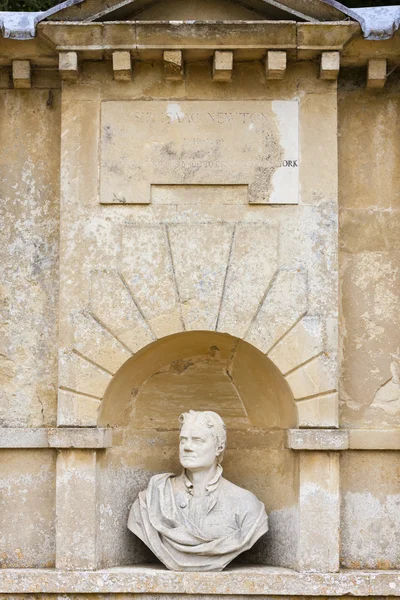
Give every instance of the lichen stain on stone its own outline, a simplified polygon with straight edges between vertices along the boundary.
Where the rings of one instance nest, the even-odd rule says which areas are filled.
[[[55,424],[56,385],[57,297],[58,287],[56,274],[58,266],[58,199],[57,184],[59,164],[58,142],[59,130],[57,111],[49,113],[42,110],[47,96],[45,90],[32,90],[32,94],[15,97],[7,91],[2,92],[0,109],[8,116],[3,119],[5,139],[13,139],[12,147],[2,147],[0,161],[4,166],[2,181],[3,198],[0,222],[5,242],[2,252],[4,304],[3,316],[4,344],[2,349],[3,379],[0,408],[0,423],[9,426],[38,426]]]
[[[0,567],[5,568],[13,568],[34,567],[41,568],[54,566],[55,556],[55,490],[54,486],[56,454],[48,450],[2,450],[0,454],[0,528],[2,532],[2,555],[0,559]],[[36,539],[37,543],[32,545],[32,536]]]
[[[398,549],[398,542],[396,534],[400,525],[400,495],[389,494],[384,502],[368,492],[360,493],[348,493],[343,496],[343,512],[342,565],[347,568],[355,568],[353,556],[358,556],[356,563],[362,569],[398,569],[400,560]]]

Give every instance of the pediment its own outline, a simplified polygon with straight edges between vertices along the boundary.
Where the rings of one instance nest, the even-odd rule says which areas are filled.
[[[137,20],[244,20],[260,20],[265,18],[265,15],[259,10],[238,3],[232,0],[165,0],[162,2],[155,2],[143,10],[139,10],[133,11],[131,17]]]
[[[340,4],[334,1],[335,7],[330,4],[331,0],[80,0],[75,0],[74,4],[60,10],[49,16],[49,20],[82,21],[86,22],[101,21],[123,21],[127,20],[150,21],[205,21],[238,20],[242,21],[265,20],[317,21],[336,21],[345,19],[346,15],[337,8]]]

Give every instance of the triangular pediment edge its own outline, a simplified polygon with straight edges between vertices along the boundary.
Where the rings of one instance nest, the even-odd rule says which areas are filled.
[[[246,21],[261,20],[335,21],[346,18],[345,12],[341,12],[338,7],[342,5],[334,1],[335,7],[322,0],[200,0],[194,2],[190,0],[84,0],[72,3],[65,2],[59,6],[61,10],[56,10],[49,16],[47,20],[89,22],[98,21],[151,20],[242,20]]]

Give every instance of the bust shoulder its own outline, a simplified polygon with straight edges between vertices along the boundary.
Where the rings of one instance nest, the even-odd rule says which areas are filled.
[[[232,499],[238,507],[246,509],[246,511],[255,511],[259,510],[262,504],[260,500],[250,491],[240,487],[226,479],[221,476],[220,486],[221,490],[220,497]]]
[[[142,498],[146,497],[148,494],[152,494],[158,490],[162,489],[165,485],[168,480],[169,479],[173,480],[175,478],[174,474],[170,473],[162,473],[160,474],[156,474],[151,477],[146,488],[139,493]]]

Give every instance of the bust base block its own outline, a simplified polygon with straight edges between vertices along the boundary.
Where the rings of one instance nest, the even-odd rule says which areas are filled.
[[[38,593],[61,594],[115,594],[119,593],[144,594],[186,594],[194,596],[233,596],[246,595],[269,596],[273,595],[308,596],[400,596],[400,570],[388,571],[343,570],[337,573],[300,573],[289,569],[263,566],[235,566],[218,573],[204,573],[194,572],[188,573],[172,572],[160,566],[141,566],[119,567],[95,571],[64,571],[52,569],[0,569],[0,594],[27,594]]]

